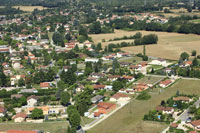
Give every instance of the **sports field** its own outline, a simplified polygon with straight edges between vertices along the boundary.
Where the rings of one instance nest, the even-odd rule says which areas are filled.
[[[200,35],[188,34],[171,33],[163,32],[141,31],[140,31],[143,35],[152,34],[150,33],[157,34],[158,36],[158,44],[154,45],[150,45],[146,46],[146,52],[148,56],[160,57],[161,58],[172,59],[177,60],[182,52],[186,52],[191,53],[192,50],[197,50],[197,54],[200,54]],[[109,40],[109,39],[113,39],[117,37],[122,37],[126,35],[126,36],[135,35],[137,31],[130,31],[115,30],[115,33],[107,34],[90,35],[95,43],[101,42],[103,47],[113,42],[102,42],[102,39]],[[138,53],[142,53],[143,51],[143,46],[134,46],[130,47],[125,47],[121,49],[127,52],[136,54]],[[115,43],[121,42],[124,41],[124,40],[119,40],[121,41],[112,41]],[[135,40],[125,40],[125,41],[132,42]]]
[[[142,119],[144,115],[145,114],[149,112],[149,110],[155,109],[156,106],[159,105],[162,100],[166,100],[172,96],[175,95],[178,89],[180,93],[191,94],[196,94],[200,96],[200,90],[199,85],[200,87],[200,81],[198,80],[180,80],[174,84],[170,87],[168,88],[160,94],[158,93],[151,93],[152,97],[150,100],[146,101],[142,101],[134,100],[123,108],[95,127],[88,131],[88,133],[103,133],[101,132],[108,133],[156,133],[160,132],[165,129],[168,125],[164,124],[165,123],[143,121]]]

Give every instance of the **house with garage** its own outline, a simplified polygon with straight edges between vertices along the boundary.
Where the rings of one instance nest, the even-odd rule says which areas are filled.
[[[24,113],[20,112],[22,113],[17,113],[12,119],[15,121],[13,122],[19,123],[24,122],[28,116],[26,115],[28,114]]]
[[[156,111],[160,111],[164,114],[173,114],[174,112],[174,108],[170,107],[158,106],[156,107]]]
[[[112,103],[100,102],[99,102],[97,106],[98,108],[98,112],[102,114],[106,114],[114,110],[115,108],[116,110],[116,104]]]

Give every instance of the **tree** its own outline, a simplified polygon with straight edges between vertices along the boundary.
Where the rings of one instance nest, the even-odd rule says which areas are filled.
[[[65,38],[69,41],[72,39],[70,33],[67,33],[65,36]]]
[[[100,22],[95,22],[91,25],[90,30],[91,33],[97,34],[101,33],[101,26]]]
[[[75,50],[77,52],[79,52],[79,48],[78,45],[75,45],[74,51]]]
[[[192,7],[190,6],[188,6],[187,9],[188,12],[192,12]]]
[[[57,87],[62,90],[65,89],[66,85],[64,82],[64,81],[61,80],[57,82]]]
[[[199,63],[196,57],[195,57],[192,62],[192,64],[194,67],[199,65]]]
[[[146,45],[143,45],[143,56],[146,56]]]
[[[189,56],[189,54],[185,52],[181,53],[180,57],[183,61],[188,60]]]
[[[84,116],[84,113],[88,110],[88,106],[86,102],[85,101],[81,101],[77,106],[78,111],[81,116]]]
[[[42,109],[34,108],[36,109],[33,109],[31,116],[32,119],[43,119],[44,117]]]
[[[24,82],[23,78],[20,78],[18,82],[18,86],[20,87],[25,86],[25,80]]]
[[[193,50],[191,54],[191,56],[196,56],[197,51],[195,50]]]
[[[74,114],[73,112],[69,118],[70,122],[72,126],[72,127],[77,128],[80,124],[81,119],[79,113],[74,112]]]
[[[64,40],[63,35],[57,32],[54,33],[52,38],[54,43],[57,45],[64,47]]]
[[[67,92],[62,92],[61,95],[61,104],[65,106],[66,105],[69,103],[70,99],[70,94]]]
[[[98,51],[102,50],[102,46],[101,43],[98,43],[96,49]]]
[[[196,113],[197,109],[196,106],[191,106],[189,109],[189,113],[193,114]]]
[[[118,91],[124,87],[122,82],[118,80],[117,80],[113,82],[112,87],[113,85],[113,90],[117,92]]]

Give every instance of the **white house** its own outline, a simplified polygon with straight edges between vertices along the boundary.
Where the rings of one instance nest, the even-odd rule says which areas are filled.
[[[160,65],[166,67],[167,65],[167,61],[163,59],[154,59],[156,60],[152,60],[149,64],[154,65]]]
[[[85,62],[89,62],[96,63],[100,60],[97,58],[87,58],[86,57]]]
[[[24,113],[18,113],[13,117],[14,121],[14,122],[21,123],[19,122],[24,122],[27,117],[28,116]]]
[[[121,93],[117,93],[111,97],[110,100],[110,101],[115,102],[122,102],[130,100],[130,97],[128,95]]]
[[[33,107],[31,106],[35,106],[37,104],[37,100],[38,98],[34,95],[30,96],[27,98],[27,105]]]

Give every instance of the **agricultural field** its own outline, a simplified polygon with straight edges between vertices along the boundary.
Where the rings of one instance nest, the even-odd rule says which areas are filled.
[[[38,123],[0,123],[0,131],[15,130],[41,130],[45,132],[56,133],[65,133],[67,132],[68,122],[66,121],[62,121],[64,122],[54,122]]]
[[[42,10],[47,8],[44,7],[42,6],[12,6],[17,9],[20,8],[20,10],[30,12],[34,11],[34,9]]]
[[[197,50],[197,54],[200,54],[200,37],[199,35],[189,34],[170,33],[164,32],[143,31],[142,31],[139,31],[140,32],[144,35],[150,34],[152,33],[158,35],[158,44],[154,45],[147,45],[146,48],[146,54],[149,56],[157,57],[162,58],[176,60],[178,60],[180,55],[182,52],[186,52],[191,53],[191,51],[195,49]],[[115,30],[115,33],[105,34],[90,35],[95,43],[101,42],[103,47],[107,46],[107,45],[112,42],[102,42],[102,39],[109,40],[109,39],[113,39],[117,37],[122,37],[126,35],[126,36],[135,35],[138,31],[131,31]],[[127,47],[121,48],[122,50],[127,52],[136,54],[138,53],[142,53],[143,51],[143,46],[130,46],[132,47]],[[122,42],[123,40],[119,40],[121,41],[114,41],[115,43]],[[135,41],[133,40],[124,40],[126,41]]]
[[[156,93],[151,93],[152,97],[150,100],[146,101],[142,101],[134,100],[132,101],[124,107],[104,121],[87,132],[90,133],[103,133],[101,132],[111,133],[115,132],[120,133],[128,133],[132,132],[141,133],[147,133],[145,132],[151,133],[155,133],[163,131],[168,125],[164,124],[165,123],[153,122],[142,121],[143,116],[151,110],[155,109],[156,106],[159,105],[162,100],[166,100],[172,96],[176,94],[176,93],[178,89],[180,93],[189,94],[197,94],[200,96],[199,90],[200,81],[198,80],[184,80],[182,79],[177,82],[159,94],[159,90],[158,89]],[[146,106],[141,106],[141,105],[145,105]]]

